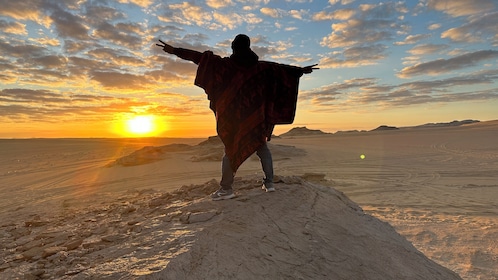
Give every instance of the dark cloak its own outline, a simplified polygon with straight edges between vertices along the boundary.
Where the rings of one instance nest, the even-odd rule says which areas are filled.
[[[217,125],[217,132],[225,147],[225,152],[230,161],[232,169],[235,173],[240,165],[270,138],[275,124],[289,124],[293,122],[296,108],[299,81],[303,68],[269,62],[259,61],[251,66],[244,67],[227,57],[223,58],[214,54],[210,51],[205,51],[202,56],[198,66],[195,84],[204,89],[210,101],[210,108],[215,113]]]

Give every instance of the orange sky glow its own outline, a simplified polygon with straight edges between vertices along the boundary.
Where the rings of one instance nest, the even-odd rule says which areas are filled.
[[[276,127],[275,134],[281,134],[298,125],[329,132],[344,130],[372,130],[380,125],[411,126],[427,123],[469,119],[484,121],[498,119],[498,6],[495,0],[444,0],[384,1],[364,0],[292,1],[232,0],[185,1],[133,0],[105,1],[0,0],[0,138],[115,137],[202,137],[216,135],[215,119],[203,90],[193,85],[197,65],[165,53],[154,44],[160,39],[175,46],[201,51],[210,50],[221,56],[230,56],[230,42],[239,32],[249,35],[253,49],[260,59],[301,66],[317,63],[321,69],[301,78],[298,105],[294,124]],[[151,116],[153,129],[130,128],[129,121],[138,116]]]

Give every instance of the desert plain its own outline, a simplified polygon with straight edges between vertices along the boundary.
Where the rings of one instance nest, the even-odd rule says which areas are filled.
[[[456,273],[463,279],[498,279],[498,121],[483,121],[460,125],[439,125],[358,132],[324,133],[301,128],[271,139],[270,148],[273,153],[277,192],[266,194],[258,189],[258,181],[263,176],[256,156],[247,160],[237,172],[236,197],[233,201],[212,202],[207,198],[209,191],[216,188],[220,177],[220,160],[224,149],[217,138],[201,139],[151,138],[135,139],[0,139],[0,279],[90,279],[91,275],[109,279],[128,279],[150,276],[166,267],[171,260],[186,254],[194,255],[184,244],[191,244],[201,237],[192,235],[193,228],[174,226],[168,228],[174,235],[159,225],[175,220],[196,226],[195,231],[222,219],[219,212],[243,210],[244,205],[271,203],[299,207],[299,200],[281,201],[279,193],[289,195],[294,191],[288,186],[315,184],[338,192],[339,202],[349,199],[362,209],[351,208],[389,224],[419,251],[436,263]],[[160,259],[162,240],[169,240],[169,257]],[[133,239],[130,235],[148,232],[151,238]],[[331,214],[340,217],[341,213],[330,207]],[[229,223],[222,233],[231,231]],[[322,216],[330,210],[322,207]],[[188,206],[189,213],[179,211]]]

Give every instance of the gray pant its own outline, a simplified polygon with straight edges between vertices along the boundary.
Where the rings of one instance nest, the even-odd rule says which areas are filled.
[[[264,181],[265,186],[269,187],[273,185],[273,165],[272,156],[270,151],[266,143],[256,151],[256,153],[260,159],[260,160],[264,174],[265,174]],[[222,160],[222,176],[220,184],[223,189],[231,189],[234,179],[235,175],[231,167],[230,160],[225,153]]]

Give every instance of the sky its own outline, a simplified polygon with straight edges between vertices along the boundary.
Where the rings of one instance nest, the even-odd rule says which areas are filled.
[[[221,56],[230,56],[230,41],[238,34],[247,34],[251,39],[251,47],[260,59],[299,66],[319,64],[320,69],[301,78],[295,124],[279,126],[274,130],[277,135],[299,125],[328,132],[352,130],[370,130],[382,125],[403,127],[435,122],[471,119],[484,121],[498,119],[498,0],[420,0],[398,1],[322,0],[219,0],[197,1],[120,0],[116,1],[96,0],[0,0],[0,138],[105,137],[155,136],[160,137],[208,137],[216,134],[215,119],[203,90],[193,85],[197,65],[168,54],[155,45],[160,39],[174,46],[203,51],[210,50]],[[150,120],[148,124],[134,117]]]

